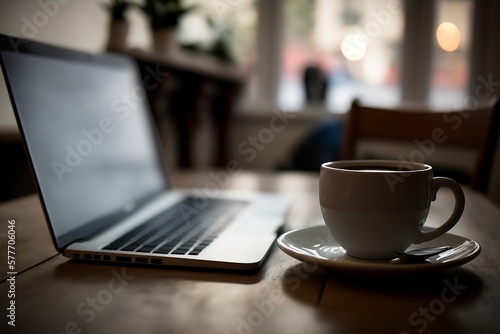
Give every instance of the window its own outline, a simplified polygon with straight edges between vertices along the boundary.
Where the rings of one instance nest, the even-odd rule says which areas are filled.
[[[419,6],[420,16],[425,18],[434,17],[434,23],[415,20],[409,22],[418,33],[423,23],[434,25],[432,37],[428,34],[405,38],[405,21],[404,0],[261,0],[186,0],[185,5],[196,4],[198,9],[185,17],[181,23],[180,38],[182,43],[198,43],[208,46],[219,36],[224,35],[235,61],[248,73],[246,90],[243,95],[245,105],[250,107],[264,103],[265,110],[268,102],[284,110],[297,111],[313,109],[335,112],[346,112],[354,98],[360,98],[364,103],[385,106],[399,103],[406,92],[430,92],[418,95],[415,101],[427,103],[436,108],[451,107],[464,100],[469,80],[469,67],[473,0],[433,0],[426,6]],[[424,47],[425,58],[431,56],[431,65],[422,66],[414,58],[406,59],[406,69],[402,65],[402,49],[410,43]],[[426,74],[416,82],[419,87],[403,84],[401,80],[402,74],[413,75],[408,70]],[[309,79],[323,76],[325,84],[311,83],[307,91],[305,83],[306,72]],[[307,98],[308,93],[315,92],[323,97],[323,102]],[[211,17],[215,23],[211,27],[205,16]],[[276,55],[281,61],[270,60]]]
[[[196,5],[196,9],[188,14],[182,19],[179,31],[179,39],[182,44],[197,44],[202,48],[208,49],[214,45],[215,41],[219,38],[223,40],[234,62],[246,67],[250,66],[254,60],[255,56],[255,41],[257,18],[257,13],[255,1],[251,0],[215,0],[211,1],[201,0],[186,0],[182,3],[186,6]]]
[[[284,0],[284,37],[282,61],[282,71],[279,90],[278,104],[281,108],[289,110],[300,110],[308,106],[304,82],[306,69],[321,70],[326,79],[325,103],[323,107],[330,111],[339,112],[347,111],[353,98],[358,97],[367,103],[382,104],[393,104],[399,100],[399,56],[403,31],[403,7],[391,5],[387,0],[347,0],[341,1],[319,0]]]
[[[456,106],[462,102],[466,95],[469,75],[469,61],[471,26],[471,17],[473,10],[473,4],[471,0],[438,0],[436,6],[435,37],[433,41],[433,55],[430,96],[430,104],[435,107],[452,107]]]
[[[181,45],[192,44],[207,51],[213,48],[218,38],[222,41],[228,52],[232,62],[242,68],[243,72],[248,74],[246,78],[246,84],[241,95],[241,105],[255,103],[256,98],[256,40],[258,16],[257,11],[257,0],[186,0],[182,3],[186,6],[195,5],[196,9],[184,17],[181,22],[179,32],[179,38]]]

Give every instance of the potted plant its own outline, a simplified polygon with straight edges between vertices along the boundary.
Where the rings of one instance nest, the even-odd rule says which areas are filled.
[[[180,0],[146,0],[145,4],[140,7],[144,13],[148,16],[153,34],[154,50],[159,52],[168,53],[174,50],[177,46],[176,36],[177,28],[181,17],[190,11],[195,8],[195,6],[183,7]]]
[[[211,17],[205,15],[205,19],[208,27],[212,30],[215,37],[211,44],[207,46],[204,46],[200,43],[194,43],[182,44],[182,48],[188,51],[199,53],[203,53],[208,54],[214,57],[220,61],[226,63],[234,65],[235,61],[229,45],[229,32],[224,26],[216,24]]]
[[[111,15],[111,19],[109,27],[109,35],[108,40],[107,49],[111,51],[121,51],[126,49],[127,45],[126,40],[129,27],[129,23],[125,20],[125,11],[133,4],[125,0],[113,0],[110,5],[104,3],[104,5],[109,11]]]

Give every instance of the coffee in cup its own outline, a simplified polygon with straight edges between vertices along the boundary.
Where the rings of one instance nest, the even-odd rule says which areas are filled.
[[[462,214],[465,202],[464,194],[459,184],[449,178],[433,177],[432,167],[422,163],[385,160],[353,160],[322,163],[320,174],[320,205],[325,222],[334,239],[343,247],[350,256],[367,259],[382,259],[394,257],[394,253],[402,253],[412,244],[417,244],[434,239],[450,230],[458,221]],[[455,207],[449,219],[439,227],[426,232],[421,230],[427,218],[431,202],[435,200],[437,191],[442,187],[449,187],[455,196]]]

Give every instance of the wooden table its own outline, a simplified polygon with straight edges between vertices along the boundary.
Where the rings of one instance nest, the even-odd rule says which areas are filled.
[[[58,255],[52,246],[37,196],[31,196],[0,205],[2,282],[0,286],[2,304],[1,333],[214,333],[498,333],[500,326],[500,209],[480,193],[465,188],[467,204],[462,219],[452,232],[477,240],[482,246],[482,253],[470,263],[425,277],[380,281],[346,278],[291,258],[275,247],[261,269],[250,273],[242,273],[96,264],[76,262]],[[318,201],[318,175],[294,174],[262,174],[242,173],[232,177],[227,188],[274,191],[292,196],[295,200],[287,225],[288,229],[322,224]],[[9,327],[5,316],[7,295],[10,285],[6,280],[6,244],[7,222],[10,218],[16,220],[16,269],[18,273],[15,280],[16,327]],[[171,175],[175,187],[205,186],[210,180],[209,173],[178,172]],[[442,193],[430,212],[429,224],[433,225],[449,214],[452,195]]]

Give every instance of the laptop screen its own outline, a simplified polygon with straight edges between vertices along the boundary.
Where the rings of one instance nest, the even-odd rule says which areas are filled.
[[[105,56],[112,60],[106,64],[101,62],[45,58],[33,55],[2,52],[4,73],[18,121],[24,136],[55,241],[59,249],[131,211],[143,201],[163,191],[167,186],[151,123],[146,94],[141,85],[135,63],[127,58],[118,56]]]

